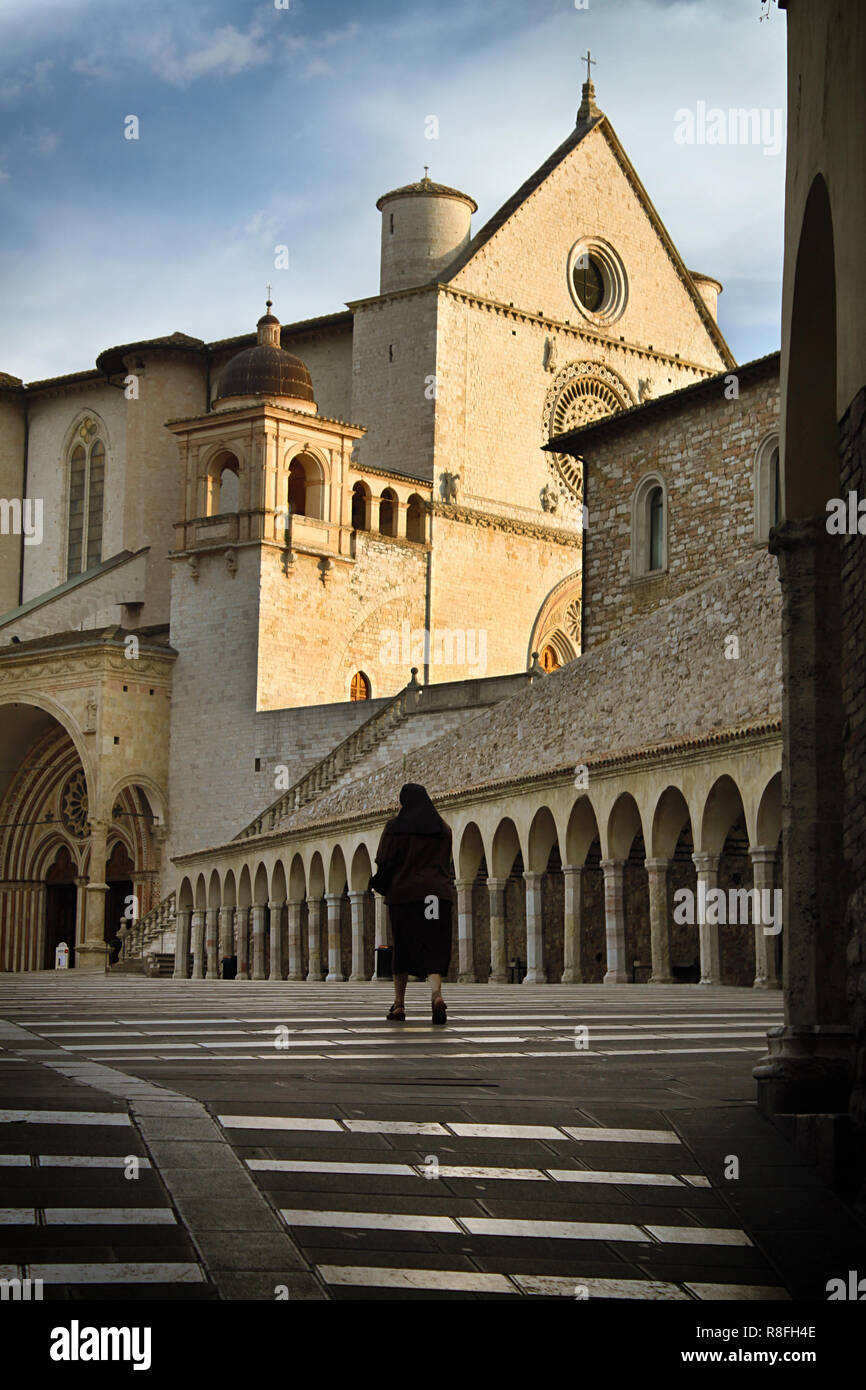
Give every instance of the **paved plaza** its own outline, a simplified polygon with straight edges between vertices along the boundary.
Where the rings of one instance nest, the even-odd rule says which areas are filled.
[[[450,986],[448,1026],[431,1027],[424,986],[410,985],[406,1025],[387,1024],[388,984],[295,985],[42,975],[0,979],[0,1277],[42,1278],[46,1298],[314,1299],[543,1297],[682,1300],[826,1299],[826,1282],[863,1262],[864,1232],[852,1214],[755,1108],[751,1070],[782,1010],[776,994],[726,988]]]

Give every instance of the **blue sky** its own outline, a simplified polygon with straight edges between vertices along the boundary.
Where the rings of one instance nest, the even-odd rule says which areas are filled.
[[[595,0],[579,10],[572,0],[298,0],[215,0],[0,0],[0,369],[31,380],[88,368],[104,347],[179,330],[209,340],[251,330],[271,280],[276,312],[285,321],[331,312],[378,289],[379,194],[423,174],[471,192],[479,205],[476,229],[568,133],[574,122],[587,46],[593,51],[596,93],[689,267],[715,275],[724,283],[719,322],[741,362],[778,348],[785,152],[766,156],[760,145],[681,145],[674,140],[677,109],[785,108],[784,16],[774,10],[762,23],[760,0]],[[289,270],[274,269],[274,247],[289,246]],[[139,117],[140,139],[123,139],[126,116]],[[438,116],[439,139],[425,138],[427,116]]]

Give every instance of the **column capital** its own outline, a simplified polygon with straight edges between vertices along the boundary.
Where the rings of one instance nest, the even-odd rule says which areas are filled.
[[[721,856],[720,854],[706,851],[700,851],[692,853],[692,859],[698,873],[710,873],[718,871]]]
[[[458,892],[463,892],[470,891],[474,885],[475,879],[474,877],[472,878],[459,878],[455,880],[455,886]]]
[[[500,878],[488,876],[487,881],[487,886],[489,891],[503,891],[509,880],[507,876]]]
[[[600,860],[600,866],[605,873],[611,872],[612,873],[624,869],[626,863],[626,859],[619,859],[609,858]]]
[[[267,905],[270,911],[281,911],[286,905],[285,900],[279,901],[269,900]]]
[[[666,872],[671,861],[667,858],[659,857],[645,859],[645,866],[648,872]]]
[[[764,864],[775,863],[777,856],[777,851],[776,847],[764,845],[752,846],[750,845],[748,851],[751,860],[753,864]]]
[[[327,904],[330,907],[341,902],[343,898],[343,893],[326,893],[324,896]]]
[[[367,890],[363,889],[361,890],[349,890],[348,895],[350,901],[355,902],[361,901],[367,898],[368,894]]]
[[[563,874],[581,875],[585,867],[585,864],[562,864],[561,869]]]

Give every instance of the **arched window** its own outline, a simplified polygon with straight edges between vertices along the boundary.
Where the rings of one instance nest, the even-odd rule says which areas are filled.
[[[207,467],[205,512],[209,517],[237,511],[239,503],[239,463],[237,457],[231,452],[221,450],[210,462]]]
[[[371,686],[369,678],[362,672],[359,671],[354,674],[351,680],[350,689],[350,700],[354,702],[361,701],[365,701],[371,699]]]
[[[302,453],[292,459],[289,466],[287,497],[288,506],[293,515],[320,519],[324,518],[324,472],[318,460],[310,454]]]
[[[386,488],[381,495],[379,510],[379,530],[382,535],[397,536],[397,495],[391,488]]]
[[[408,540],[423,543],[425,539],[425,511],[423,501],[419,495],[413,494],[408,500],[406,518],[406,536]]]
[[[353,530],[370,530],[370,497],[369,490],[363,482],[359,481],[353,485],[351,504],[351,522]]]
[[[754,534],[756,542],[766,543],[770,529],[782,520],[781,480],[778,435],[774,433],[764,440],[757,451],[754,468]]]
[[[548,645],[543,648],[540,657],[540,665],[545,672],[549,673],[559,668],[560,664],[559,659],[555,650],[552,646]]]
[[[105,447],[95,421],[87,417],[77,430],[69,458],[69,507],[67,537],[67,579],[101,564],[104,490],[105,480]]]
[[[664,572],[667,568],[667,496],[663,478],[655,474],[642,479],[635,490],[632,501],[631,570],[633,578]]]

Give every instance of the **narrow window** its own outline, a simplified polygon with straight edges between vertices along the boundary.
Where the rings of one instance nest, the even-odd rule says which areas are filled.
[[[423,501],[417,494],[413,494],[408,500],[406,516],[406,536],[408,540],[423,543],[425,539],[425,518]]]
[[[379,530],[381,534],[393,537],[397,535],[397,498],[392,489],[385,489],[381,496],[379,508]]]
[[[778,525],[781,519],[780,472],[779,450],[777,445],[772,451],[770,458],[769,469],[770,476],[769,481],[770,486],[769,507],[769,523],[771,527]]]
[[[69,457],[69,506],[67,530],[67,579],[101,564],[102,557],[103,517],[105,482],[105,446],[98,434],[98,425],[87,417],[77,431],[77,437]]]
[[[542,649],[540,665],[545,672],[549,673],[559,668],[560,664],[557,654],[552,646],[548,645]]]
[[[651,490],[648,501],[649,513],[649,571],[662,570],[664,561],[663,529],[664,519],[664,501],[662,488],[657,486]]]

